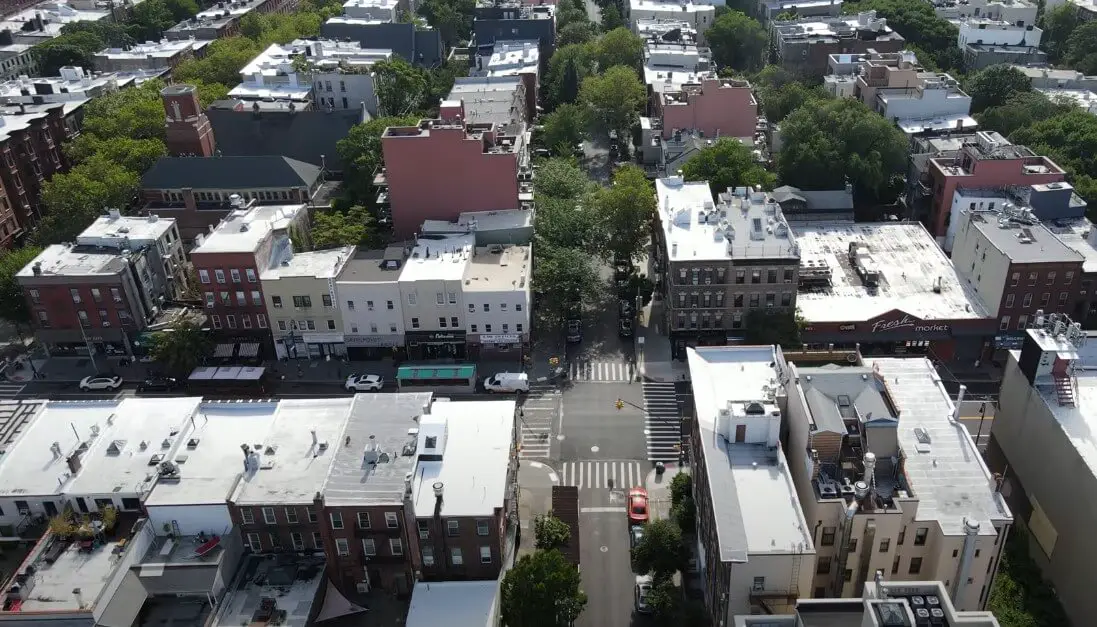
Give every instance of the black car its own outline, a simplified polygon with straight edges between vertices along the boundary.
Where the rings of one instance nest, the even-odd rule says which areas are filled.
[[[151,375],[142,382],[140,389],[142,391],[157,391],[168,392],[173,391],[178,388],[178,382],[175,378],[159,375]]]
[[[619,336],[625,338],[632,337],[634,332],[633,323],[632,319],[622,317],[619,321]]]
[[[630,548],[635,548],[639,543],[643,537],[644,533],[644,529],[642,525],[632,525],[629,529]]]

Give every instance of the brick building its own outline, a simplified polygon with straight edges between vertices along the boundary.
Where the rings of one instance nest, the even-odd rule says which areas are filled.
[[[874,10],[838,17],[807,17],[795,20],[772,22],[774,48],[779,64],[786,69],[807,76],[821,77],[827,72],[829,56],[833,54],[850,54],[865,53],[871,50],[882,53],[901,51],[905,44],[904,38],[887,25],[886,19],[877,17]]]

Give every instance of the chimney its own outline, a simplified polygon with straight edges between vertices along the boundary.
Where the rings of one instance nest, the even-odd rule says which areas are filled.
[[[435,512],[435,516],[440,516],[443,503],[443,495],[444,483],[440,481],[433,482],[433,489],[436,499]]]
[[[313,430],[310,430],[312,441],[313,446],[314,446],[318,443],[318,439],[316,429],[311,429]]]
[[[77,475],[82,467],[80,455],[75,453],[71,455],[66,459],[68,467],[72,475]]]
[[[75,597],[77,604],[80,609],[84,609],[84,600],[83,602],[82,592],[81,588],[77,587],[72,590],[72,592]]]
[[[37,261],[32,265],[32,271],[35,276],[41,276],[42,272],[42,266],[41,262]]]
[[[958,421],[961,413],[961,407],[963,402],[967,387],[966,385],[960,384],[958,392],[958,396],[954,406],[954,409],[950,417],[950,421],[954,422]]]

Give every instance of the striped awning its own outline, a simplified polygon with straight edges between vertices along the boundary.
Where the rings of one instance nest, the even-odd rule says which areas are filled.
[[[260,343],[241,343],[237,353],[238,357],[247,358],[255,357],[259,354],[260,347]]]
[[[229,358],[233,357],[235,345],[230,343],[224,343],[216,345],[214,357],[219,358]]]

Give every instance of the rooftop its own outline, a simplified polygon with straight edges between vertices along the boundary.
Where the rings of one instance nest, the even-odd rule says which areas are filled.
[[[172,459],[179,467],[181,477],[176,481],[159,483],[146,500],[146,507],[224,504],[241,475],[246,474],[241,444],[253,447],[259,456],[259,468],[252,473],[264,473],[268,464],[266,446],[267,436],[278,407],[278,402],[257,401],[253,402],[205,402],[199,405],[190,429],[182,434],[187,440],[186,446]]]
[[[1034,219],[1030,221],[1017,221],[997,212],[977,211],[973,212],[969,209],[960,209],[969,218],[971,223],[993,247],[1015,263],[1040,263],[1075,262],[1084,260],[1084,255],[1068,245],[1047,227]]]
[[[715,6],[711,4],[706,4],[694,3],[690,1],[684,2],[679,2],[671,0],[630,0],[630,13],[638,11],[643,12],[661,11],[666,12],[673,12],[677,14],[687,14],[713,12],[715,11]]]
[[[323,279],[330,279],[338,276],[349,259],[353,258],[356,246],[345,246],[340,248],[324,250],[294,253],[276,266],[262,271],[261,277],[263,281],[294,277],[301,277]]]
[[[772,346],[697,347],[688,350],[688,361],[694,393],[695,413],[705,460],[705,468],[722,561],[747,561],[750,554],[813,553],[814,549],[811,531],[804,518],[788,466],[777,437],[780,415],[774,395],[780,379],[787,376],[783,359]],[[739,416],[742,410],[752,421],[775,417],[770,433],[754,436],[755,429],[748,429],[747,443],[730,443],[723,413],[729,410]],[[759,406],[765,412],[755,416],[750,405]]]
[[[125,216],[115,213],[109,213],[98,218],[77,237],[77,244],[84,245],[95,245],[101,241],[115,241],[120,242],[127,239],[131,242],[154,242],[160,239],[175,226],[175,219],[162,219],[154,214],[146,216]]]
[[[68,66],[60,69],[60,75],[52,77],[17,78],[0,83],[0,102],[18,102],[23,98],[36,96],[53,101],[65,99],[80,99],[90,92],[94,93],[112,91],[133,83],[136,77],[131,75],[111,73],[97,74],[86,72],[81,68]]]
[[[167,30],[178,32],[211,27],[220,28],[238,19],[249,12],[266,3],[269,0],[228,0],[219,1],[205,9],[200,11],[193,17],[172,26]]]
[[[191,251],[192,255],[197,253],[254,252],[262,240],[275,230],[286,229],[298,216],[300,211],[305,211],[305,205],[260,205],[248,210],[235,210],[227,216]]]
[[[836,39],[840,37],[851,37],[855,35],[862,39],[875,40],[903,40],[902,36],[892,30],[885,18],[878,18],[875,11],[867,11],[856,14],[837,17],[808,17],[787,21],[773,21],[772,28],[777,32],[780,39],[786,42],[794,40],[806,40],[811,41]]]
[[[222,190],[286,189],[291,188],[312,188],[321,176],[320,166],[277,155],[259,155],[255,156],[170,157],[162,157],[142,175],[141,184],[143,189],[161,190],[166,189],[176,190],[184,188]]]
[[[403,623],[408,627],[435,627],[442,624],[452,627],[489,627],[497,623],[496,601],[499,594],[499,582],[494,580],[480,581],[417,582],[414,588],[406,621]]]
[[[375,250],[359,251],[343,266],[343,270],[337,279],[337,283],[394,283],[399,280],[400,272],[404,259],[404,249],[399,246],[394,246],[384,250]]]
[[[1012,515],[1002,496],[995,489],[995,480],[983,461],[966,426],[952,418],[955,407],[932,362],[926,358],[874,358],[871,365],[886,379],[889,393],[901,412],[897,433],[898,444],[903,453],[903,468],[907,481],[919,499],[915,521],[937,521],[946,535],[963,536],[965,518],[980,523],[980,535],[996,535],[993,523],[1012,522]],[[923,442],[916,430],[926,433],[929,444]]]
[[[494,44],[490,57],[477,72],[490,76],[507,76],[531,71],[536,72],[539,67],[539,42],[535,40],[524,41],[498,41]]]
[[[50,620],[52,613],[70,613],[90,615],[92,611],[107,605],[110,599],[99,599],[109,585],[119,563],[119,555],[114,551],[119,550],[118,538],[112,538],[103,544],[89,551],[82,550],[79,542],[56,539],[52,534],[46,533],[22,564],[35,567],[33,591],[17,605],[13,606],[11,592],[5,589],[6,598],[4,620],[18,619],[23,615],[22,620]],[[19,572],[25,572],[25,566],[20,565]]]
[[[515,440],[514,433],[516,403],[513,399],[487,401],[435,401],[430,415],[421,416],[418,447],[419,461],[414,473],[413,498],[416,517],[427,517],[437,514],[455,517],[489,516],[503,506],[508,494],[507,480],[510,470],[510,459]],[[443,484],[442,510],[437,513],[434,486],[438,481]]]
[[[531,270],[530,266],[531,246],[513,246],[497,247],[493,246],[476,248],[473,256],[465,268],[464,276],[465,292],[481,291],[488,292],[515,291],[525,291],[529,289]]]
[[[777,203],[763,193],[740,188],[720,194],[720,205],[714,204],[708,182],[684,182],[679,176],[656,180],[656,199],[659,206],[658,215],[671,261],[753,258],[793,259],[799,256],[799,248]]]
[[[337,443],[333,463],[322,488],[325,503],[330,506],[369,506],[401,503],[408,487],[407,478],[415,469],[417,436],[421,417],[433,410],[432,393],[397,393],[393,394],[359,394],[355,396],[350,415],[343,433],[343,441]]]
[[[77,247],[70,244],[55,244],[47,247],[31,262],[17,273],[16,277],[32,277],[36,275],[36,267],[42,276],[109,276],[116,275],[126,267],[126,261],[117,250],[102,251],[90,250],[85,247]]]
[[[439,239],[428,239],[420,238],[405,263],[399,280],[408,282],[424,280],[459,281],[463,279],[466,266],[472,255],[475,244],[475,234],[451,236]]]
[[[1058,220],[1050,223],[1044,222],[1065,244],[1073,249],[1084,257],[1083,271],[1087,273],[1097,273],[1097,233],[1092,222],[1085,217],[1076,219]]]
[[[273,44],[254,58],[239,71],[245,82],[259,74],[267,79],[294,73],[293,60],[303,55],[311,65],[323,68],[338,69],[341,64],[360,67],[368,67],[379,61],[390,59],[392,55],[392,50],[363,48],[357,41],[348,41],[298,39],[286,44]],[[302,84],[309,87],[307,78]]]
[[[1060,424],[1066,437],[1071,441],[1091,475],[1097,476],[1097,344],[1091,335],[1086,333],[1087,341],[1080,346],[1073,345],[1069,348],[1077,354],[1074,366],[1074,375],[1076,379],[1076,389],[1073,406],[1061,403],[1053,385],[1040,384],[1033,387],[1043,399],[1052,415]],[[1032,336],[1040,334],[1047,338],[1047,332],[1029,329],[1028,334]],[[1013,352],[1013,359],[1019,360],[1019,352]]]
[[[899,310],[923,320],[947,320],[985,318],[988,314],[986,306],[973,289],[960,279],[953,264],[920,223],[858,223],[842,221],[838,222],[807,222],[794,224],[795,238],[800,247],[800,289],[796,302],[806,320],[813,322],[869,320],[894,310]],[[878,275],[876,287],[867,286],[849,260],[850,246],[853,242],[863,244]],[[807,278],[826,277],[812,287],[803,286]]]
[[[263,440],[265,461],[273,461],[273,466],[243,477],[230,498],[236,505],[312,504],[318,487],[322,485],[334,460],[354,401],[352,397],[301,399],[283,399],[278,402],[273,421]]]
[[[328,586],[326,595],[318,596],[319,588],[327,583],[327,579],[323,574],[323,557],[308,557],[300,558],[289,553],[272,559],[270,555],[249,555],[245,556],[238,575],[220,604],[215,617],[208,623],[209,627],[237,627],[245,623],[252,624],[264,598],[274,598],[275,609],[287,612],[281,624],[285,627],[304,627],[313,623],[309,620],[315,599],[324,598],[326,605],[329,598],[339,594],[333,587]]]
[[[0,30],[9,30],[18,35],[47,38],[55,37],[59,35],[63,26],[70,23],[81,22],[96,22],[107,18],[112,14],[108,9],[84,10],[77,9],[68,3],[60,0],[50,0],[35,5],[17,13],[3,17],[0,21]],[[39,30],[27,25],[36,21],[40,15],[43,27]]]
[[[11,104],[0,110],[0,141],[7,139],[20,131],[24,131],[36,123],[47,118],[51,110],[60,110],[63,117],[67,116],[83,107],[89,100],[85,98],[69,99],[58,102],[48,102],[40,104],[29,104],[25,103]]]
[[[446,101],[462,101],[467,123],[476,124],[495,124],[506,127],[519,121],[516,117],[524,111],[525,101],[517,99],[517,92],[523,88],[521,78],[515,75],[507,76],[479,76],[457,77]]]
[[[427,234],[431,232],[449,234],[456,232],[480,232],[502,230],[532,228],[533,220],[533,212],[527,209],[502,210],[467,212],[461,213],[455,221],[437,220],[425,220],[421,229],[422,234]]]
[[[1035,88],[1035,90],[1043,94],[1053,101],[1065,101],[1082,108],[1092,113],[1097,113],[1097,93],[1091,90],[1087,89],[1055,88]]]
[[[189,51],[199,52],[209,45],[209,41],[190,39],[171,40],[163,39],[159,41],[150,41],[121,48],[107,48],[98,52],[95,56],[114,60],[162,58],[166,63],[176,56]]]

